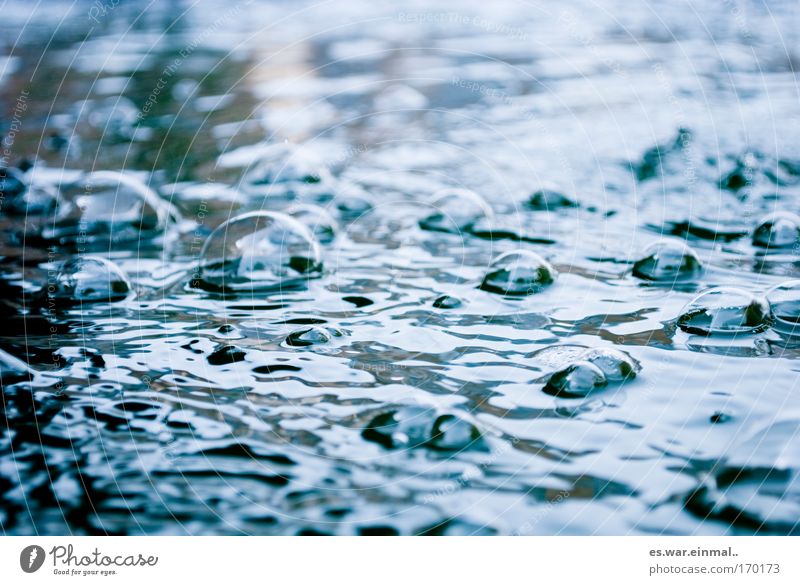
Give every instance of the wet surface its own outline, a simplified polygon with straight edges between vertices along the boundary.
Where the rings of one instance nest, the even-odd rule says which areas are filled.
[[[561,8],[522,3],[392,3],[307,5],[281,2],[154,6],[53,3],[47,11],[12,2],[0,27],[3,121],[0,377],[0,528],[9,534],[798,534],[800,296],[800,168],[797,3],[775,1],[695,6],[577,2]]]

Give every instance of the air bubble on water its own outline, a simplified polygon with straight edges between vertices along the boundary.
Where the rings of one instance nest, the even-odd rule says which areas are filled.
[[[335,219],[326,210],[319,206],[310,204],[299,204],[289,207],[285,212],[308,228],[321,244],[326,245],[330,244],[335,240],[338,229],[338,225]]]
[[[462,306],[463,302],[459,298],[449,295],[443,295],[434,300],[433,305],[434,308],[443,309],[454,309]]]
[[[289,143],[280,143],[266,148],[260,158],[244,176],[244,187],[259,189],[265,186],[294,184],[301,185],[315,185],[330,182],[332,178],[326,166],[306,148]]]
[[[800,280],[792,280],[778,285],[769,290],[766,295],[774,321],[773,325],[774,329],[781,333],[791,335],[800,335]]]
[[[469,230],[476,222],[483,219],[491,221],[494,217],[494,213],[488,203],[479,195],[473,191],[465,189],[448,188],[435,193],[430,205],[433,209],[432,213],[420,221],[420,227],[425,230],[459,234]]]
[[[563,208],[567,208],[578,207],[578,203],[572,199],[568,197],[555,186],[545,186],[531,193],[527,203],[529,208],[538,211],[553,211]]]
[[[504,253],[493,261],[479,288],[489,292],[510,296],[523,296],[533,294],[554,283],[558,274],[553,266],[536,253],[526,250],[519,250]]]
[[[435,410],[413,406],[407,406],[375,416],[362,432],[364,439],[379,444],[388,449],[394,449],[424,447],[435,450],[448,451],[460,451],[468,449],[485,449],[480,432],[475,426],[458,416],[451,414],[438,414]]]
[[[82,256],[69,259],[62,265],[53,282],[48,284],[45,290],[49,301],[59,304],[76,304],[98,302],[116,302],[132,297],[132,287],[127,277],[121,268],[111,261],[100,257]]]
[[[286,338],[286,345],[294,347],[307,347],[324,344],[329,342],[335,337],[341,337],[345,334],[340,330],[334,327],[311,326],[299,329],[289,334]]]
[[[741,289],[730,287],[719,287],[705,291],[684,307],[678,319],[678,326],[686,332],[701,335],[751,333],[759,332],[769,327],[772,319],[769,306],[766,300]]]
[[[372,196],[368,192],[358,185],[350,183],[339,183],[335,189],[335,194],[331,203],[339,219],[344,222],[352,222],[371,212],[375,207],[375,202]]]
[[[664,240],[666,241],[655,242],[646,248],[641,258],[633,264],[632,275],[644,280],[660,282],[671,282],[687,280],[695,278],[702,273],[702,265],[696,253],[684,243],[676,240]]]
[[[48,183],[38,182],[29,182],[15,169],[0,169],[0,196],[2,200],[2,210],[9,215],[26,216],[32,216],[54,214],[62,202],[58,188]]]
[[[294,218],[282,213],[264,211],[247,213],[227,221],[214,230],[206,241],[201,251],[199,278],[202,288],[218,292],[275,291],[302,287],[310,279],[321,276],[323,267],[318,243],[309,230]]]
[[[180,220],[176,209],[138,179],[118,172],[110,171],[99,171],[88,175],[66,190],[66,203],[60,207],[60,211],[54,222],[44,227],[42,233],[44,238],[61,244],[144,241],[167,235],[170,224]]]
[[[608,380],[600,367],[588,361],[579,360],[552,374],[543,389],[544,393],[561,398],[578,398],[585,397],[593,391],[604,387],[608,384]]]
[[[800,244],[800,216],[789,212],[775,212],[761,219],[758,225],[754,230],[752,236],[752,242],[754,246],[766,248],[790,248]]]
[[[621,350],[609,348],[592,348],[583,353],[580,357],[580,361],[585,361],[591,363],[599,368],[609,382],[622,382],[634,378],[641,370],[641,364],[627,353]]]

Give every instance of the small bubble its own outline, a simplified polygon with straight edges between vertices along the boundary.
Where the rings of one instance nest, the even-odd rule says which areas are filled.
[[[579,360],[563,369],[556,372],[550,377],[543,390],[547,394],[562,398],[583,398],[593,391],[604,387],[608,384],[608,380],[601,369],[593,363]]]
[[[635,262],[632,271],[633,275],[644,280],[660,282],[670,282],[683,281],[695,278],[702,273],[702,265],[696,253],[688,246],[682,242],[671,240],[654,243],[647,247],[641,259]]]
[[[792,280],[778,285],[769,290],[766,295],[774,320],[774,328],[781,333],[791,335],[796,335],[800,334],[800,280]]]
[[[430,215],[420,221],[420,227],[425,230],[459,234],[465,232],[478,221],[485,218],[491,220],[494,216],[492,209],[486,201],[475,192],[465,189],[446,189],[436,193],[431,204],[434,210]]]
[[[752,239],[753,245],[764,248],[790,248],[796,246],[800,241],[800,217],[793,213],[785,212],[776,212],[761,219],[758,225],[753,232]]]
[[[723,334],[752,333],[763,331],[770,325],[772,320],[769,306],[766,300],[755,296],[746,291],[736,288],[720,287],[705,291],[699,295],[684,308],[678,320],[678,326],[686,332],[700,335]]]
[[[526,250],[506,252],[493,261],[479,288],[489,292],[511,296],[523,296],[538,293],[544,288],[554,283],[558,275],[557,271],[546,261],[537,254]]]
[[[55,279],[55,286],[47,291],[48,298],[60,303],[71,304],[98,302],[115,302],[127,299],[132,296],[131,284],[122,269],[112,262],[104,258],[85,256],[70,259],[63,264]]]

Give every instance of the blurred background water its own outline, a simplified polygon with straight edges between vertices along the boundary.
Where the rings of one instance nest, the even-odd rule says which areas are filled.
[[[3,400],[0,412],[0,528],[15,534],[796,534],[800,517],[800,395],[795,327],[800,305],[800,279],[799,8],[794,1],[649,2],[137,2],[5,2],[0,30],[2,168],[0,348]],[[287,211],[309,231],[280,215],[228,223],[203,247],[215,228],[242,213]],[[253,291],[250,280],[266,275],[275,281]],[[235,268],[210,261],[237,253]]]

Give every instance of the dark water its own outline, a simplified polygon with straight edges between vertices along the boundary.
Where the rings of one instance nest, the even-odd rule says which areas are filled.
[[[8,534],[786,534],[799,532],[800,515],[799,285],[776,286],[799,277],[800,107],[797,76],[800,11],[794,2],[733,1],[716,3],[434,3],[162,3],[143,12],[144,3],[9,3],[2,22],[3,192],[0,473],[0,528]],[[227,219],[252,211],[287,211],[308,224],[318,242],[282,216],[257,215],[208,236]]]

